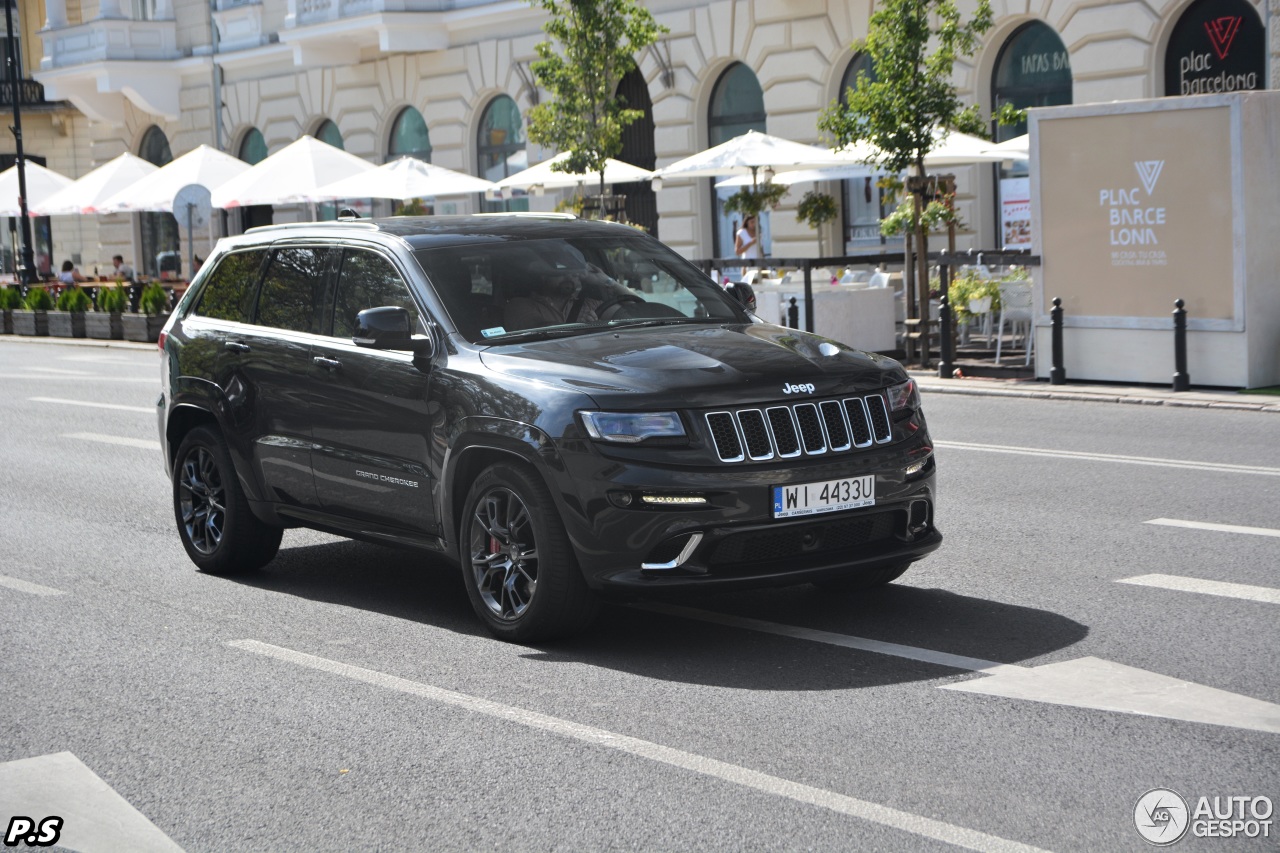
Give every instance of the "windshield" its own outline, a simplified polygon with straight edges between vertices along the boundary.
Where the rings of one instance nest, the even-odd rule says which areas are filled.
[[[617,236],[495,242],[419,250],[415,254],[460,332],[468,341],[498,344],[521,339],[569,335],[630,325],[751,322],[745,311],[706,275],[658,241],[620,228]]]

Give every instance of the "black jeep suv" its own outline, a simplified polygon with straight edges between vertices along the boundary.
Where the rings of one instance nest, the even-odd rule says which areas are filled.
[[[637,594],[810,582],[849,589],[887,583],[942,543],[934,520],[935,465],[917,390],[898,362],[813,335],[760,321],[709,277],[659,242],[627,226],[556,216],[505,215],[351,220],[261,228],[220,242],[164,329],[159,427],[180,538],[197,567],[212,574],[257,569],[275,557],[285,527],[300,526],[435,552],[458,564],[476,612],[495,636],[526,643],[575,631],[591,620],[601,593]]]

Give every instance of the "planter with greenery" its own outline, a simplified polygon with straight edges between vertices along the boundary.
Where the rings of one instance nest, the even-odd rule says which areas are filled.
[[[16,334],[32,336],[48,336],[49,332],[48,312],[55,307],[52,297],[43,287],[33,287],[29,292],[24,303],[26,310],[13,310],[14,330]]]
[[[168,306],[169,296],[162,286],[153,282],[144,288],[139,300],[140,314],[126,314],[122,316],[124,339],[142,342],[156,342],[162,329],[169,317]]]
[[[122,315],[127,305],[128,297],[122,285],[118,284],[114,286],[104,286],[100,288],[97,309],[98,310],[86,316],[86,332],[90,338],[119,340],[123,339],[123,330]]]
[[[82,288],[73,286],[67,289],[59,296],[56,304],[57,310],[49,312],[49,331],[51,336],[82,338],[86,336],[85,323],[86,312],[92,307],[92,302],[88,295]]]
[[[797,217],[799,221],[808,225],[817,232],[819,247],[819,257],[825,257],[822,228],[827,222],[835,219],[838,214],[838,209],[835,199],[827,193],[811,190],[804,195],[797,209]]]
[[[0,287],[0,311],[3,315],[3,323],[2,330],[3,334],[14,334],[13,311],[23,306],[20,290],[16,287],[6,287]]]

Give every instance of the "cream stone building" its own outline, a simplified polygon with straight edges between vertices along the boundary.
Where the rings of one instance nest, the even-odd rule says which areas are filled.
[[[15,0],[24,76],[44,85],[43,98],[22,96],[25,153],[56,171],[75,178],[127,151],[161,164],[205,143],[253,162],[308,133],[377,164],[407,153],[452,169],[496,178],[554,154],[523,143],[523,116],[540,96],[529,68],[542,34],[543,13],[518,0]],[[648,115],[629,135],[623,158],[646,167],[661,166],[754,127],[798,142],[821,143],[816,119],[852,78],[860,60],[851,45],[866,35],[872,0],[654,0],[647,5],[669,33],[638,58],[639,70],[622,88]],[[1172,93],[1277,87],[1280,38],[1270,20],[1280,0],[991,0],[996,20],[975,56],[955,69],[957,91],[988,113],[999,100],[1026,106],[1152,98]],[[51,217],[40,225],[52,264],[71,257],[85,271],[105,270],[116,253],[154,274],[158,253],[175,250],[179,233],[168,214]],[[721,215],[710,179],[667,182],[656,194],[643,185],[625,187],[634,216],[689,258],[730,255],[731,222]],[[820,185],[841,200],[842,215],[828,227],[824,245],[852,251],[878,248],[879,197],[873,181],[855,178]],[[1001,186],[996,166],[955,169],[965,230],[961,246],[999,246]],[[795,218],[795,205],[810,185],[800,184],[769,218],[767,248],[774,257],[816,256],[818,236]],[[435,210],[463,212],[503,206],[551,210],[559,196],[549,194],[494,203],[477,196],[438,199]],[[246,225],[311,215],[304,207],[231,212],[216,228],[236,232]],[[206,254],[217,231],[195,236],[195,253]],[[390,202],[376,201],[374,211],[390,211]]]

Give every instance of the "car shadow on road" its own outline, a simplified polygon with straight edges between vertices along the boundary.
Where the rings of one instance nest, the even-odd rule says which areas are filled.
[[[680,600],[679,605],[696,611],[688,616],[646,608],[645,602],[607,603],[595,624],[581,635],[529,648],[521,657],[534,662],[585,664],[666,681],[757,690],[836,690],[933,679],[965,672],[949,667],[697,619],[698,611],[881,641],[1013,665],[1057,652],[1086,638],[1089,628],[1073,620],[1046,610],[961,595],[942,589],[893,584],[868,592],[834,595],[809,585],[700,595]],[[263,571],[236,579],[257,588],[360,609],[475,637],[488,637],[471,608],[458,569],[432,556],[352,541],[286,548]]]

